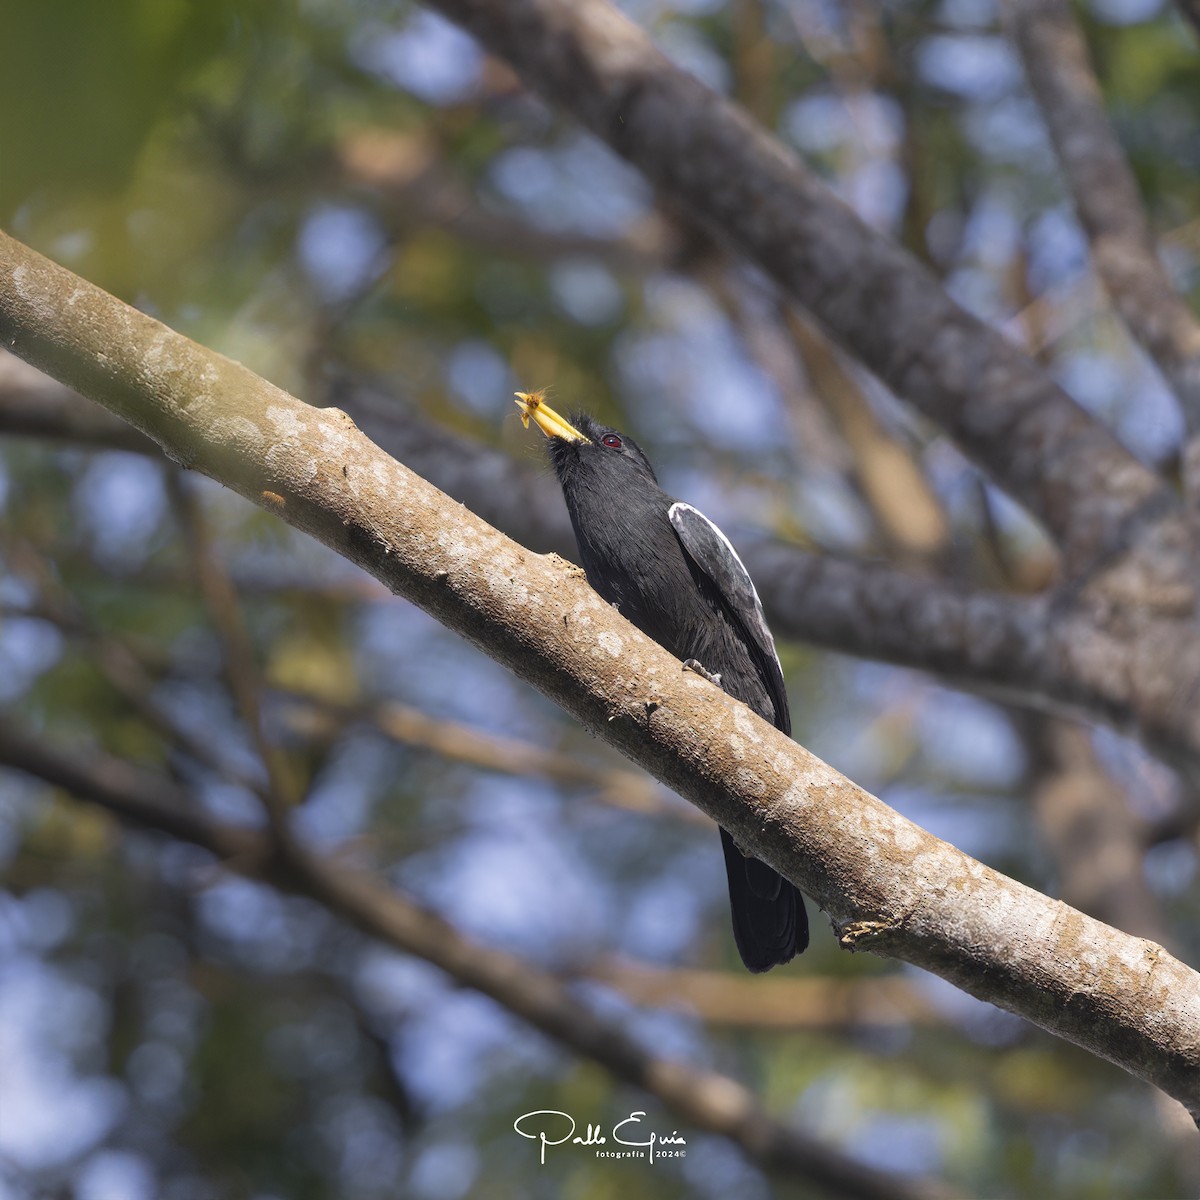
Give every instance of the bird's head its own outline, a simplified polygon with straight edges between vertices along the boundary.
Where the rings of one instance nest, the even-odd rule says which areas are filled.
[[[614,490],[635,484],[638,479],[647,480],[657,487],[657,480],[652,467],[645,454],[633,439],[610,427],[603,425],[585,413],[576,413],[569,422],[548,405],[540,392],[516,394],[523,424],[527,427],[531,418],[547,437],[550,459],[564,488],[580,485],[586,481],[594,486],[601,481]]]

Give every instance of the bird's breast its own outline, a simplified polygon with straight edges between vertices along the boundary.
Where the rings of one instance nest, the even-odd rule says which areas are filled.
[[[687,561],[667,515],[666,504],[660,513],[613,508],[597,519],[578,520],[572,515],[585,572],[592,587],[640,629],[674,653],[680,653],[677,635],[688,608],[698,602]]]

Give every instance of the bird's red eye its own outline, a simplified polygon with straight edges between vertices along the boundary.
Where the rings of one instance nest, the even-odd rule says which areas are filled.
[[[621,448],[622,444],[622,439],[617,435],[612,433],[602,436],[602,444],[608,448],[617,449]]]

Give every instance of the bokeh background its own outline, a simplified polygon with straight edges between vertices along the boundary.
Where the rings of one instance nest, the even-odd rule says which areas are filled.
[[[1039,530],[929,426],[840,356],[753,271],[724,255],[597,141],[538,100],[448,22],[404,0],[0,0],[0,225],[40,251],[315,404],[342,404],[374,438],[495,521],[532,477],[538,503],[508,528],[536,549],[571,549],[535,436],[520,429],[511,392],[549,384],[556,404],[584,407],[638,437],[669,491],[699,506],[743,545],[767,536],[1018,592],[1045,586],[1054,562]],[[771,1109],[854,1157],[898,1174],[941,1178],[967,1196],[1160,1197],[1195,1194],[1194,1150],[1173,1104],[1109,1066],[902,964],[840,952],[819,914],[809,954],[761,982],[736,973],[718,841],[704,822],[471,647],[266,512],[102,433],[69,441],[0,435],[0,698],[61,746],[101,750],[172,775],[222,820],[260,824],[262,811],[242,782],[261,768],[228,689],[185,531],[201,522],[238,590],[265,686],[267,728],[303,801],[296,826],[321,851],[351,854],[473,936],[578,979],[579,992],[654,1048],[747,1081]],[[111,1200],[269,1198],[808,1195],[803,1181],[772,1181],[720,1138],[694,1133],[684,1163],[608,1165],[565,1152],[541,1167],[511,1122],[538,1107],[609,1123],[642,1106],[667,1130],[673,1117],[430,967],[357,936],[313,902],[283,896],[41,783],[0,772],[0,1197]],[[629,0],[623,6],[672,58],[749,107],[866,218],[929,264],[959,301],[1024,345],[1146,460],[1171,466],[1182,428],[1161,382],[1118,327],[1096,282],[1040,120],[990,0]],[[1116,734],[1032,717],[918,674],[782,643],[797,739],[911,818],[999,869],[1197,959],[1196,845],[1169,774]],[[1170,6],[1151,0],[1096,0],[1080,9],[1109,103],[1174,278],[1186,293],[1200,281],[1200,76],[1195,39]],[[1119,895],[1089,886],[1087,847],[1054,816],[1082,779],[1131,865]],[[214,750],[207,763],[171,732],[183,729]]]

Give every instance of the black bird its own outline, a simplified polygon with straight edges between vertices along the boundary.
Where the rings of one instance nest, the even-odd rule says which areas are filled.
[[[547,436],[550,459],[561,484],[589,584],[643,632],[790,736],[791,722],[781,666],[753,582],[726,536],[700,512],[664,493],[645,454],[632,439],[580,413],[567,422],[536,393],[516,393],[524,425],[532,418]],[[803,951],[809,942],[805,903],[795,887],[762,861],[743,855],[727,831],[721,829],[736,946],[747,969],[761,973]]]

